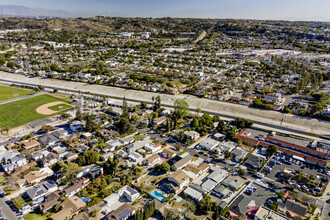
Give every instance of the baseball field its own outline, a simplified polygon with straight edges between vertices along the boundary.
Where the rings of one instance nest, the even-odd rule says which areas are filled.
[[[60,112],[60,109],[55,109],[56,111],[48,109],[53,106],[57,106],[60,104],[66,107],[69,103],[69,101],[50,95],[46,94],[41,95],[37,95],[32,97],[24,98],[20,100],[14,101],[8,103],[0,104],[0,128],[4,128],[6,127],[11,128],[26,124],[31,121],[52,115]]]

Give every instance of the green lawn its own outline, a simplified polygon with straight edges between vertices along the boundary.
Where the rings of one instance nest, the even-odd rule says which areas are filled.
[[[11,200],[17,209],[20,209],[26,204],[25,200],[21,197],[16,198],[18,199],[11,199]]]
[[[24,216],[26,220],[45,220],[50,216],[45,215],[45,216],[40,215],[40,214],[33,213],[29,213]]]
[[[0,128],[8,127],[10,128],[18,126],[23,125],[31,121],[48,116],[36,113],[36,108],[44,104],[57,101],[61,101],[68,102],[68,101],[46,94],[43,95],[35,96],[33,97],[17,101],[4,104],[0,104]]]
[[[59,105],[55,105],[48,108],[52,110],[55,111],[60,111],[70,108],[71,106],[67,104],[57,104]]]
[[[23,89],[16,88],[12,87],[0,86],[0,101],[3,101],[7,100],[21,97],[36,93],[33,91],[31,91]]]

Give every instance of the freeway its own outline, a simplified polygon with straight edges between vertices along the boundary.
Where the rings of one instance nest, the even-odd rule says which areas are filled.
[[[297,133],[308,136],[312,136],[328,135],[330,130],[330,123],[325,121],[304,117],[272,111],[253,108],[246,106],[192,96],[183,94],[179,95],[162,94],[144,91],[139,91],[116,87],[61,80],[36,77],[29,77],[19,74],[14,74],[0,71],[0,79],[3,83],[12,84],[12,83],[30,85],[42,85],[47,88],[56,88],[60,91],[67,92],[73,92],[77,93],[79,91],[99,95],[104,95],[113,98],[120,99],[124,97],[129,101],[138,102],[144,101],[148,103],[152,103],[152,97],[160,95],[162,104],[165,107],[173,108],[175,99],[181,98],[187,101],[192,111],[196,111],[197,108],[201,108],[203,112],[206,112],[213,115],[218,115],[222,117],[231,119],[238,117],[243,117],[252,121],[257,125],[272,130],[284,131],[290,133]]]

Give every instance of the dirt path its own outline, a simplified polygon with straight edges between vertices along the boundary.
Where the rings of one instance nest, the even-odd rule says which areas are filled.
[[[45,115],[51,115],[56,113],[59,111],[56,111],[49,109],[49,107],[61,104],[66,104],[65,102],[61,101],[55,101],[57,102],[53,102],[49,103],[39,106],[36,110],[37,113]]]

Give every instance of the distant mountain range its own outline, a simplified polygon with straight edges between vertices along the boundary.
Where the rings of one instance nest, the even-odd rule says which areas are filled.
[[[40,8],[32,8],[23,6],[13,5],[0,5],[0,17],[52,17],[61,17],[65,18],[80,17],[86,17],[95,16],[96,14],[92,12],[88,12],[78,11],[71,12],[62,10],[55,10]]]

